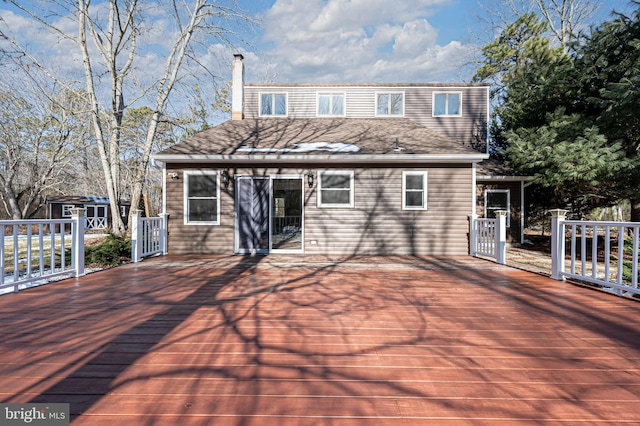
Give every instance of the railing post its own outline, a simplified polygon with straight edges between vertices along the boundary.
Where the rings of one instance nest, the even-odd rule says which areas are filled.
[[[559,209],[548,210],[551,217],[551,254],[552,258],[551,279],[564,280],[565,260],[565,242],[564,221],[568,212],[567,210]]]
[[[132,239],[132,247],[131,262],[135,263],[141,261],[143,244],[142,237],[142,230],[141,221],[140,221],[143,211],[138,209],[134,209],[131,211],[132,215],[131,233]]]
[[[496,259],[497,263],[505,265],[506,261],[506,223],[508,211],[504,210],[495,210],[496,217],[495,248]]]
[[[165,213],[160,213],[159,216],[161,219],[160,242],[160,249],[163,255],[168,255],[168,222],[169,214]]]
[[[72,208],[70,210],[73,222],[72,229],[72,259],[73,265],[72,265],[76,272],[76,277],[84,276],[85,252],[84,244],[85,224],[85,212],[84,208]],[[64,232],[61,232],[61,239],[64,239]],[[62,229],[64,225],[60,224]]]
[[[469,219],[469,231],[470,253],[471,256],[477,257],[477,219],[479,215],[475,214],[468,215]]]

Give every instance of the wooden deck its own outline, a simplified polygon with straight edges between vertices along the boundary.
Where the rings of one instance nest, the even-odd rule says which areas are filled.
[[[640,303],[469,257],[453,259],[419,258],[328,258],[274,255],[263,257],[158,258],[0,297],[0,402],[70,402],[73,425],[360,425],[463,424],[637,424],[640,420]]]

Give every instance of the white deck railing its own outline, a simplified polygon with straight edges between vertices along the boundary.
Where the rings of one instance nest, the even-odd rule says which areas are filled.
[[[638,287],[640,222],[610,222],[565,220],[566,210],[552,210],[552,278],[560,280],[570,278],[598,285],[615,291],[620,295],[625,293],[640,294]]]
[[[131,262],[138,262],[147,257],[167,254],[167,221],[168,215],[162,213],[159,217],[149,218],[141,217],[142,210],[133,210],[131,233],[132,237],[132,251]]]
[[[470,254],[475,257],[482,256],[493,258],[500,264],[505,264],[506,258],[506,219],[507,211],[500,210],[496,212],[496,218],[478,218],[473,215],[470,216]]]
[[[73,276],[79,276],[84,275],[84,227],[85,221],[83,209],[72,209],[72,219],[42,220],[10,220],[0,221],[0,293],[5,293],[11,289],[15,292],[62,275]]]

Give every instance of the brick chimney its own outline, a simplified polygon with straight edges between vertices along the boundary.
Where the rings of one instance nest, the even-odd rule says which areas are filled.
[[[235,54],[232,69],[232,120],[240,120],[244,119],[243,106],[244,108],[244,75],[243,54]]]

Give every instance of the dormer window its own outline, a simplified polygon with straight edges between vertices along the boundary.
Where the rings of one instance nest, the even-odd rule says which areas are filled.
[[[344,93],[319,93],[317,99],[317,116],[345,116],[345,111],[344,100],[345,96]]]
[[[404,109],[404,98],[403,93],[378,93],[376,96],[376,116],[402,116]]]
[[[462,94],[459,92],[453,92],[451,93],[434,93],[433,100],[433,116],[456,116],[460,117],[462,115],[461,110],[461,100]]]
[[[285,93],[262,93],[260,96],[260,116],[287,116],[287,97]]]

